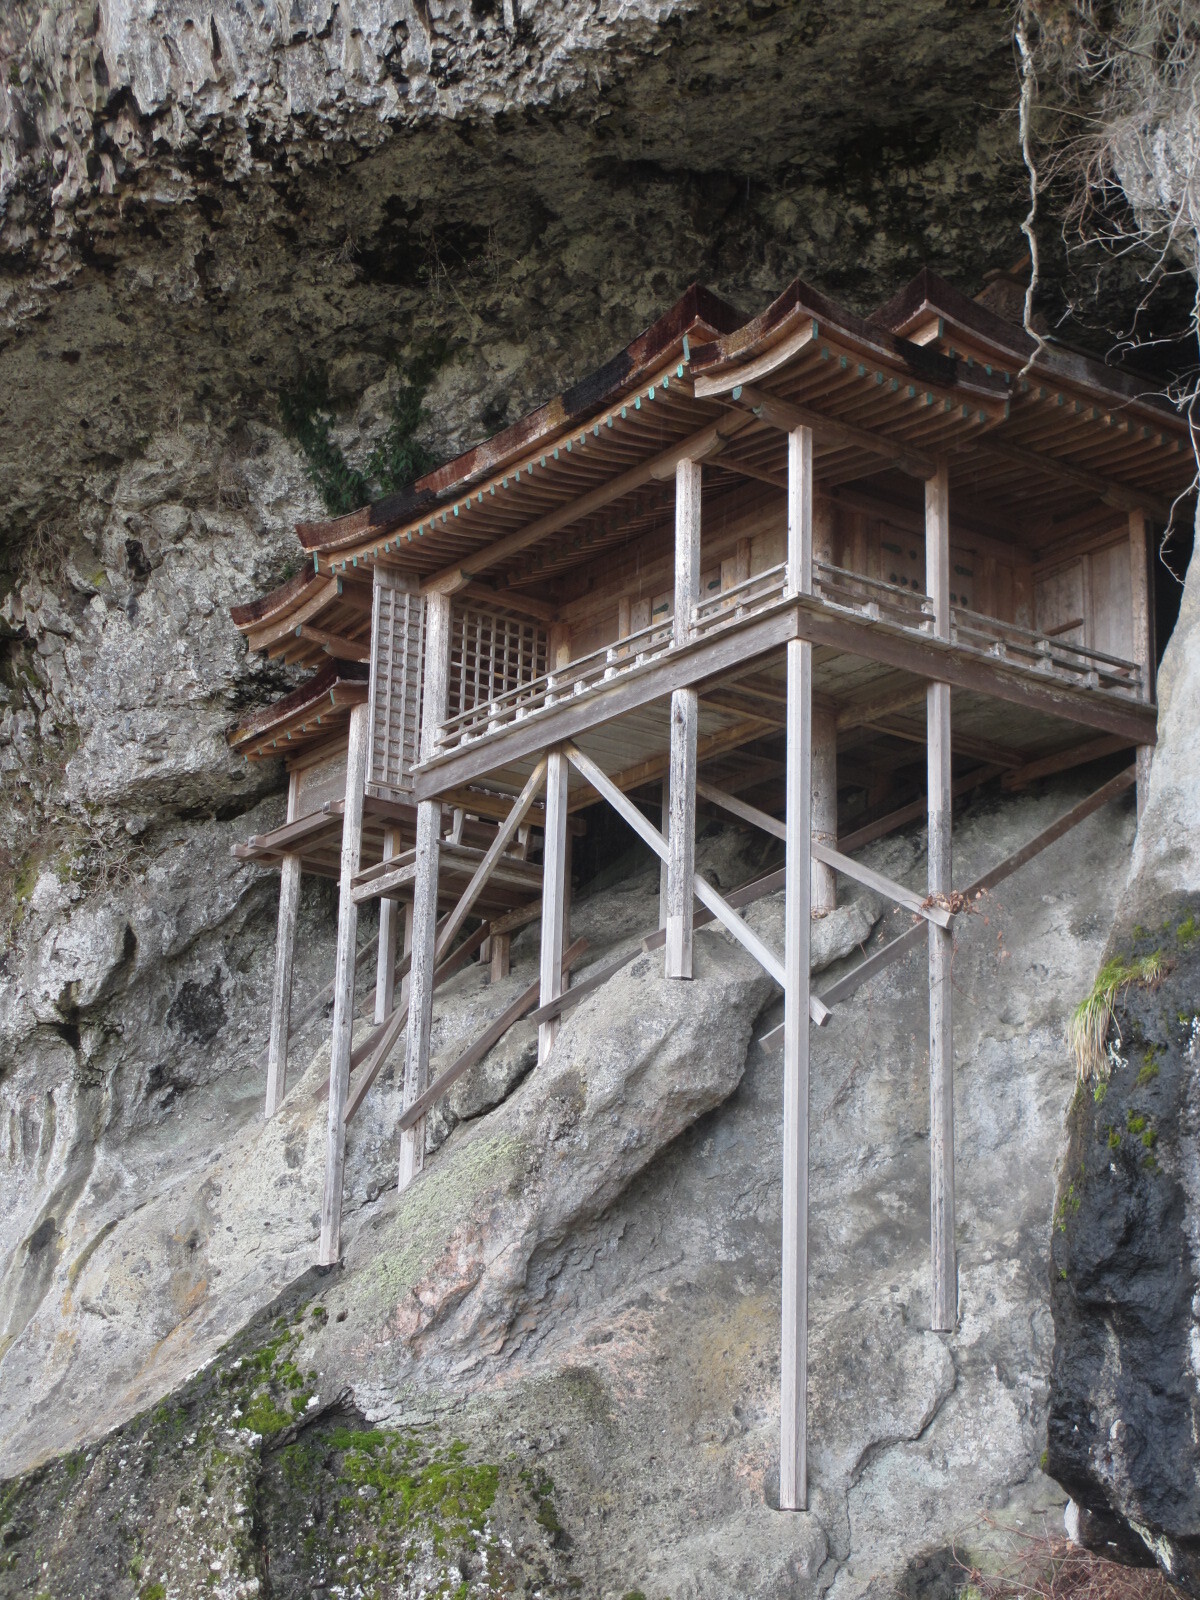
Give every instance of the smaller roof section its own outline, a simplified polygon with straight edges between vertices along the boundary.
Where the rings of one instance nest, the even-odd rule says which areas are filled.
[[[420,524],[422,518],[461,497],[465,489],[501,475],[529,457],[553,451],[581,422],[634,396],[650,375],[671,370],[693,345],[706,343],[738,326],[743,318],[734,308],[704,287],[694,284],[666,312],[601,367],[505,429],[419,479],[409,487],[350,514],[327,521],[297,524],[297,533],[304,547],[324,554],[358,549],[399,529]]]
[[[332,662],[316,673],[312,679],[270,705],[246,717],[226,734],[231,747],[251,760],[295,756],[303,750],[343,734],[353,708],[367,701],[369,688],[366,668],[354,663]]]
[[[260,651],[289,665],[323,666],[330,660],[366,664],[369,660],[371,615],[371,591],[369,574],[329,577],[308,568],[275,589],[248,603],[232,607],[230,615],[252,651]]]

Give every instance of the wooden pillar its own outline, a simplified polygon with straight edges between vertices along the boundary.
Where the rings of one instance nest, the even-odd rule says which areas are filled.
[[[406,1039],[403,1105],[407,1110],[427,1088],[434,977],[442,807],[438,801],[420,801],[417,810],[416,847],[408,1021]],[[427,601],[420,748],[422,761],[432,754],[437,725],[446,719],[448,709],[452,603],[449,595],[431,594]],[[402,1190],[423,1167],[425,1135],[424,1117],[401,1134],[398,1185]]]
[[[668,769],[661,782],[660,831],[665,841],[669,841],[670,826],[669,822],[670,812],[670,774]],[[666,926],[668,904],[667,895],[667,862],[665,857],[660,860],[659,913],[659,927],[665,930]]]
[[[812,804],[812,839],[831,848],[837,848],[837,741],[836,709],[814,706],[811,715]],[[814,485],[812,504],[812,561],[833,564],[835,503],[826,495],[816,493]],[[813,916],[825,916],[836,907],[837,875],[831,867],[813,858],[811,866],[811,911]]]
[[[285,1096],[293,977],[294,943],[301,888],[301,860],[298,855],[290,854],[285,856],[281,866],[274,982],[272,995],[265,1109],[268,1118],[276,1113]],[[289,823],[296,820],[299,801],[299,772],[290,773],[286,818]]]
[[[539,1005],[545,1005],[559,997],[563,991],[562,961],[566,943],[566,919],[569,892],[568,841],[568,766],[566,754],[555,749],[548,756],[546,776],[540,964]],[[558,1031],[558,1018],[539,1023],[538,1054],[540,1064],[548,1056]]]
[[[812,762],[811,757],[812,646],[805,640],[792,640],[787,644],[786,779],[784,1096],[782,1152],[782,1312],[780,1414],[780,1508],[803,1511],[807,1503],[807,1372],[810,938]],[[812,593],[812,432],[801,427],[788,434],[788,544],[787,592],[792,595]]]
[[[672,692],[670,731],[669,802],[666,911],[665,976],[672,978],[691,978],[695,855],[695,790],[699,712],[696,689],[679,689]],[[702,470],[700,463],[685,459],[677,465],[675,508],[675,566],[673,646],[686,645],[692,634],[692,610],[699,596]]]
[[[360,705],[351,710],[339,885],[339,905],[327,1125],[325,1181],[321,1212],[320,1265],[334,1265],[339,1257],[345,1147],[345,1111],[353,1033],[357,924],[357,907],[350,892],[361,861],[363,803],[367,770],[369,727],[368,706]]]
[[[836,710],[813,707],[811,713],[811,815],[812,839],[831,849],[837,848],[837,731]],[[833,868],[814,858],[811,863],[811,915],[822,916],[836,909],[837,875]]]
[[[501,981],[509,975],[511,956],[511,934],[492,934],[489,942],[491,946],[489,965],[489,981],[493,983]]]
[[[398,920],[400,908],[398,902],[385,898],[379,902],[379,921],[374,1022],[379,1025],[390,1015],[393,1005]],[[398,831],[388,827],[384,832],[383,858],[390,861],[398,852]]]
[[[957,1320],[957,1279],[954,1180],[954,1076],[951,985],[954,933],[931,922],[928,928],[931,1213],[931,1327],[936,1330],[953,1330]],[[932,895],[952,892],[952,845],[951,693],[949,684],[931,683],[927,691],[927,747],[928,891]],[[926,588],[933,601],[935,637],[950,638],[950,545],[948,467],[943,459],[934,477],[926,481]]]
[[[1153,620],[1151,601],[1148,529],[1144,511],[1137,510],[1128,513],[1130,559],[1133,654],[1142,671],[1142,697],[1147,700],[1153,699],[1155,674]],[[1137,815],[1140,822],[1148,796],[1153,746],[1140,746],[1137,751]]]

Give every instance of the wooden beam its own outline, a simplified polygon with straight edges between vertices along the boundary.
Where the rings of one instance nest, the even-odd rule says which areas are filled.
[[[962,892],[968,902],[992,889],[1136,782],[1136,768],[1131,766],[1064,814],[1025,845],[975,880]],[[822,993],[821,999],[831,1008],[848,998],[873,977],[919,946],[927,937],[924,927],[918,924],[878,948]],[[764,1050],[775,1050],[782,1041],[784,1030],[782,1023],[760,1036],[759,1043]]]
[[[369,642],[358,642],[306,624],[295,627],[295,636],[303,640],[320,645],[327,653],[338,660],[366,663],[370,662],[370,649]]]
[[[787,643],[785,882],[785,949],[782,982],[785,1009],[784,1090],[782,1141],[782,1266],[780,1448],[780,1509],[803,1510],[807,1505],[807,1373],[809,1088],[809,1024],[814,1008],[810,968],[812,801],[812,645],[798,637]],[[813,433],[802,417],[781,420],[776,413],[775,422],[788,427],[787,555],[786,590],[789,596],[811,596],[813,575]]]
[[[1040,778],[1060,773],[1129,748],[1129,741],[1123,737],[1109,735],[1033,760],[1014,770],[1006,771],[1002,779],[1002,788],[1009,791],[1018,790]]]
[[[1170,520],[1171,510],[1169,503],[1147,493],[1104,477],[1088,468],[1077,467],[1047,454],[1004,442],[990,435],[985,439],[965,441],[955,447],[959,452],[976,454],[1029,469],[1088,490],[1107,505],[1133,512],[1148,510],[1164,523]]]
[[[838,846],[842,852],[847,854],[867,844],[927,815],[927,803],[924,797],[863,825],[841,837]],[[1004,769],[994,766],[982,766],[956,780],[952,787],[952,796],[956,799],[1000,774]]]
[[[439,801],[429,799],[418,804],[416,852],[417,872],[413,896],[413,951],[409,985],[409,1024],[407,1028],[403,1094],[405,1109],[423,1094],[427,1084],[434,976],[436,961],[439,861],[442,816]],[[447,716],[452,626],[452,604],[448,594],[434,594],[427,601],[422,686],[421,756],[426,759],[432,752],[436,727]],[[418,1174],[424,1162],[424,1124],[423,1120],[401,1133],[398,1184],[401,1190]]]
[[[336,1265],[340,1251],[340,1226],[343,1197],[345,1146],[344,1112],[348,1085],[353,1032],[357,910],[350,891],[361,860],[362,800],[366,782],[370,716],[366,704],[354,708],[350,718],[339,894],[339,904],[326,1142],[325,1182],[322,1201],[319,1264]]]
[[[924,680],[913,683],[908,683],[857,701],[848,701],[839,706],[836,717],[837,728],[840,733],[875,724],[891,714],[917,704],[925,705],[927,684]]]
[[[467,598],[477,600],[483,604],[498,609],[510,610],[550,624],[557,622],[559,611],[557,607],[511,587],[500,588],[479,581],[467,584],[460,592]]]
[[[456,905],[450,913],[437,937],[434,960],[439,962],[446,953],[482,890],[528,814],[541,787],[547,764],[544,757],[538,762],[504,822],[500,827]]]
[[[1149,544],[1145,510],[1138,506],[1130,509],[1128,523],[1132,610],[1132,636],[1134,657],[1142,670],[1142,696],[1149,702],[1154,696],[1154,659],[1153,616],[1150,594]],[[1137,814],[1140,822],[1148,797],[1153,746],[1143,745],[1138,747],[1137,762],[1138,771]],[[1169,513],[1159,521],[1170,522]]]
[[[424,580],[421,592],[452,594],[492,567],[652,481],[672,476],[679,460],[702,460],[716,453],[754,420],[751,415],[725,417],[699,430],[664,451],[637,464],[577,499],[573,500]]]
[[[275,1114],[285,1097],[293,979],[294,945],[300,898],[302,867],[299,855],[289,854],[284,857],[281,866],[275,965],[268,1050],[265,1114],[268,1118]],[[294,822],[299,802],[299,774],[290,773],[286,818],[288,823]]]
[[[365,1098],[407,1024],[409,1009],[407,998],[402,996],[401,1002],[393,1011],[384,1024],[373,1031],[351,1055],[351,1070],[354,1074],[360,1065],[364,1068],[353,1080],[353,1087],[346,1107],[345,1120],[349,1122]],[[466,938],[434,971],[433,986],[435,990],[468,963],[478,950],[489,933],[486,923]]]
[[[556,749],[549,754],[546,770],[546,825],[544,840],[539,994],[542,1005],[562,993],[564,954],[566,939],[565,916],[567,904],[567,809],[568,767],[565,752]],[[557,1033],[558,1021],[550,1020],[539,1025],[538,1056],[539,1064],[547,1059]]]
[[[931,1205],[931,1326],[936,1330],[951,1331],[957,1323],[957,1280],[954,1185],[954,1090],[951,980],[953,955],[953,931],[929,922],[929,1042]],[[927,690],[928,889],[930,899],[949,896],[952,888],[952,848],[951,685],[934,681]],[[951,629],[950,574],[950,529],[948,468],[942,460],[935,477],[926,482],[926,588],[933,602],[935,636],[949,641]]]
[[[526,1015],[537,1002],[541,978],[525,989],[445,1071],[439,1075],[416,1102],[402,1114],[397,1126],[403,1131],[414,1126],[419,1119],[425,1116],[463,1074],[488,1054],[516,1022]],[[588,939],[580,938],[571,945],[563,956],[563,973],[588,950]]]
[[[378,944],[374,1020],[376,1024],[383,1023],[393,1008],[397,936],[401,909],[395,900],[381,899],[379,909]],[[398,854],[400,837],[398,829],[385,829],[382,857],[384,861],[392,859]],[[411,939],[411,902],[408,902],[408,934]]]
[[[929,478],[937,468],[932,456],[897,439],[829,417],[819,411],[793,403],[748,384],[733,387],[726,402],[748,410],[765,423],[790,433],[803,428],[823,443],[835,447],[853,447],[885,460],[914,477]]]
[[[567,745],[566,753],[571,763],[661,859],[666,859],[667,845],[661,834],[611,781],[596,764],[574,745]],[[782,988],[783,969],[780,961],[734,909],[699,873],[694,878],[695,893],[701,902]],[[828,1010],[814,1001],[813,1020],[821,1024],[827,1019]]]
[[[810,913],[815,917],[827,915],[836,908],[837,894],[836,873],[827,856],[821,850],[834,850],[837,843],[837,727],[835,714],[813,704],[811,715],[811,821],[813,852],[811,867]]]
[[[699,718],[699,696],[694,688],[682,688],[672,692],[670,726],[670,816],[667,858],[667,935],[664,971],[667,978],[690,979],[692,975],[692,918],[695,859],[695,791]],[[692,636],[692,613],[699,596],[701,536],[701,465],[695,460],[682,460],[676,470],[673,642],[678,646],[686,645]]]
[[[740,819],[780,840],[787,840],[787,825],[765,812],[699,778],[696,783],[697,795]]]

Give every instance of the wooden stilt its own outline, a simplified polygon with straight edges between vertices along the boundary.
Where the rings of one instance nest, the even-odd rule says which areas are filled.
[[[812,839],[816,843],[835,850],[837,843],[837,712],[813,708],[811,716],[812,738]],[[815,916],[827,914],[835,909],[837,896],[836,872],[830,866],[813,857],[811,871],[811,913]]]
[[[954,1180],[954,1086],[951,983],[954,932],[930,923],[928,930],[931,1213],[931,1326],[937,1330],[953,1330],[957,1320],[957,1279]],[[931,682],[927,691],[928,888],[930,895],[948,895],[952,888],[952,801],[950,685]],[[926,587],[933,601],[935,636],[950,637],[948,469],[944,460],[926,484]]]
[[[670,768],[663,777],[661,785],[660,831],[669,844],[670,785]],[[667,888],[668,876],[666,858],[660,861],[659,916],[659,928],[666,928],[668,911]]]
[[[404,1106],[407,1110],[423,1093],[427,1085],[437,930],[437,909],[442,807],[436,800],[418,803],[416,837],[416,872],[413,897],[412,958],[410,967],[408,1020],[405,1057]],[[432,753],[436,727],[447,717],[451,632],[451,601],[449,595],[430,595],[427,604],[420,747],[423,759]],[[423,1119],[401,1133],[398,1185],[402,1190],[423,1167],[425,1128]]]
[[[566,755],[559,749],[549,754],[546,772],[546,799],[539,1002],[544,1005],[560,996],[563,988],[562,964],[566,938],[565,915],[567,906],[568,768]],[[539,1063],[545,1060],[552,1048],[559,1024],[555,1017],[539,1024]]]
[[[807,1504],[807,1359],[810,937],[812,771],[811,766],[812,646],[794,639],[787,644],[786,777],[784,1099],[782,1149],[782,1303],[780,1417],[780,1509],[803,1510]],[[794,595],[812,592],[812,433],[800,427],[789,434],[788,469],[788,591]]]
[[[695,788],[699,715],[698,693],[693,689],[676,689],[671,697],[668,852],[666,863],[665,975],[672,978],[692,977],[692,924],[695,847]],[[687,644],[692,635],[692,613],[699,596],[701,532],[702,470],[699,461],[683,460],[676,467],[673,643],[678,647]]]
[[[699,707],[697,691],[686,688],[672,693],[671,720],[670,815],[668,834],[665,975],[670,978],[692,978],[692,947],[695,859],[695,809]]]
[[[1153,623],[1150,595],[1149,544],[1145,511],[1138,510],[1128,513],[1132,611],[1132,655],[1142,670],[1142,698],[1150,701],[1154,695],[1154,654]],[[1137,752],[1137,814],[1139,823],[1148,797],[1153,746],[1139,746]]]
[[[384,1021],[393,1008],[394,982],[399,904],[391,899],[385,898],[380,900],[374,1023],[378,1024]],[[385,829],[382,859],[390,860],[398,853],[399,834],[395,829]]]
[[[320,1265],[334,1265],[339,1257],[345,1147],[345,1111],[353,1033],[357,908],[350,891],[361,861],[363,800],[367,773],[369,714],[367,705],[354,707],[350,719],[339,887],[339,907],[327,1125],[325,1181],[321,1212]]]
[[[493,934],[490,940],[491,948],[489,978],[492,983],[500,982],[509,975],[511,958],[511,934]]]
[[[293,978],[294,943],[301,888],[301,858],[297,855],[287,855],[281,865],[275,968],[268,1053],[265,1115],[269,1118],[276,1113],[285,1096]],[[290,776],[287,809],[287,822],[296,820],[299,797],[299,772],[293,771]]]

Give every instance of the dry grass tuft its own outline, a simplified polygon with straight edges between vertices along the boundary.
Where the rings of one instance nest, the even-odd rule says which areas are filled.
[[[1128,1567],[1073,1544],[1063,1535],[1010,1530],[1011,1549],[1001,1568],[987,1573],[960,1560],[964,1578],[962,1594],[972,1600],[1179,1600],[1181,1593],[1156,1569]]]
[[[1067,1041],[1074,1060],[1079,1081],[1084,1084],[1105,1080],[1110,1072],[1108,1037],[1119,995],[1132,984],[1142,985],[1153,990],[1160,985],[1174,963],[1160,949],[1146,955],[1129,959],[1118,957],[1107,962],[1098,975],[1091,991],[1072,1013],[1067,1026]]]

